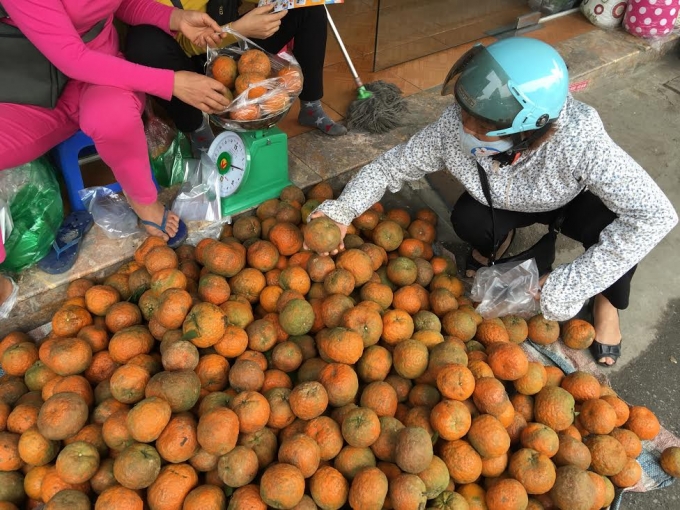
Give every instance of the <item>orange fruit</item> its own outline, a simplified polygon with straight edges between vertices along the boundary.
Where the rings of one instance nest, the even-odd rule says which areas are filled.
[[[233,88],[235,80],[238,74],[236,62],[231,57],[222,55],[217,57],[212,64],[212,73],[214,78],[229,89]]]

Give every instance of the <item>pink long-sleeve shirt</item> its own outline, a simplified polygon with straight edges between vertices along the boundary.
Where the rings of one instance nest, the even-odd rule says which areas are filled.
[[[129,25],[149,24],[170,32],[169,21],[173,8],[161,4],[154,0],[2,0],[2,4],[10,18],[10,22],[17,26],[36,47],[60,70],[71,79],[91,84],[112,86],[134,91],[140,91],[166,99],[172,98],[174,79],[173,71],[142,66],[126,61],[120,52],[118,35],[113,24],[114,16]],[[105,27],[95,39],[85,44],[80,37],[103,19],[107,19]]]

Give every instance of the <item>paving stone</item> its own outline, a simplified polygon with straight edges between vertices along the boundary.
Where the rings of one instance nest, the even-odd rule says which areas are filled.
[[[674,91],[680,94],[680,76],[677,77],[665,83],[665,86]]]
[[[614,79],[618,80],[622,73],[626,74],[631,72],[641,63],[656,59],[677,46],[680,34],[674,33],[660,40],[650,41],[635,37],[621,29],[608,31],[598,30],[585,33],[560,43],[555,46],[565,60],[569,69],[571,84],[580,85],[579,90],[596,86]]]

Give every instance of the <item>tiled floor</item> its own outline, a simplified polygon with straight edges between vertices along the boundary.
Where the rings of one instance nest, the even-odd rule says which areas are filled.
[[[364,83],[383,80],[396,84],[405,96],[440,85],[454,61],[475,42],[467,43],[432,53],[426,56],[395,65],[374,73],[373,68],[375,45],[375,28],[377,12],[377,0],[345,0],[344,4],[330,6],[329,10],[346,46],[355,67]],[[326,110],[333,119],[342,119],[350,103],[356,99],[356,86],[338,45],[329,28],[324,75],[324,93],[323,102]],[[525,35],[553,44],[596,29],[579,13],[574,13],[549,21]],[[420,50],[432,44],[432,52],[441,47],[449,47],[455,31],[459,34],[466,28],[460,27],[456,30],[442,30],[444,20],[440,18],[438,28],[433,25],[430,29],[438,34],[433,37],[438,43],[428,43],[426,38],[411,39],[410,45],[420,44]],[[291,138],[312,129],[300,126],[297,121],[299,107],[297,103],[279,125]],[[427,20],[409,19],[407,26],[424,26],[435,22]],[[404,0],[388,0],[393,7],[404,6]],[[381,34],[380,40],[398,40],[389,34]],[[486,44],[496,40],[490,36],[478,41]],[[381,6],[389,3],[383,0]]]

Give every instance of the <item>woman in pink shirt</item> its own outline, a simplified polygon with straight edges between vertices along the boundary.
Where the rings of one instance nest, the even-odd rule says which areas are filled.
[[[94,140],[96,148],[103,161],[110,167],[140,219],[165,226],[164,231],[145,225],[150,235],[171,239],[176,235],[181,221],[174,213],[169,213],[158,200],[151,174],[146,138],[141,116],[147,93],[169,100],[173,96],[208,113],[222,110],[228,103],[222,94],[225,88],[217,81],[197,73],[150,68],[126,61],[120,51],[118,35],[112,21],[116,18],[130,25],[153,25],[169,33],[179,32],[199,44],[214,44],[220,40],[220,28],[207,14],[175,9],[151,0],[0,0],[10,19],[0,21],[12,23],[59,69],[70,79],[54,109],[0,102],[0,170],[15,167],[31,161],[45,153],[80,129]],[[80,37],[102,20],[107,20],[99,35],[86,45]]]

